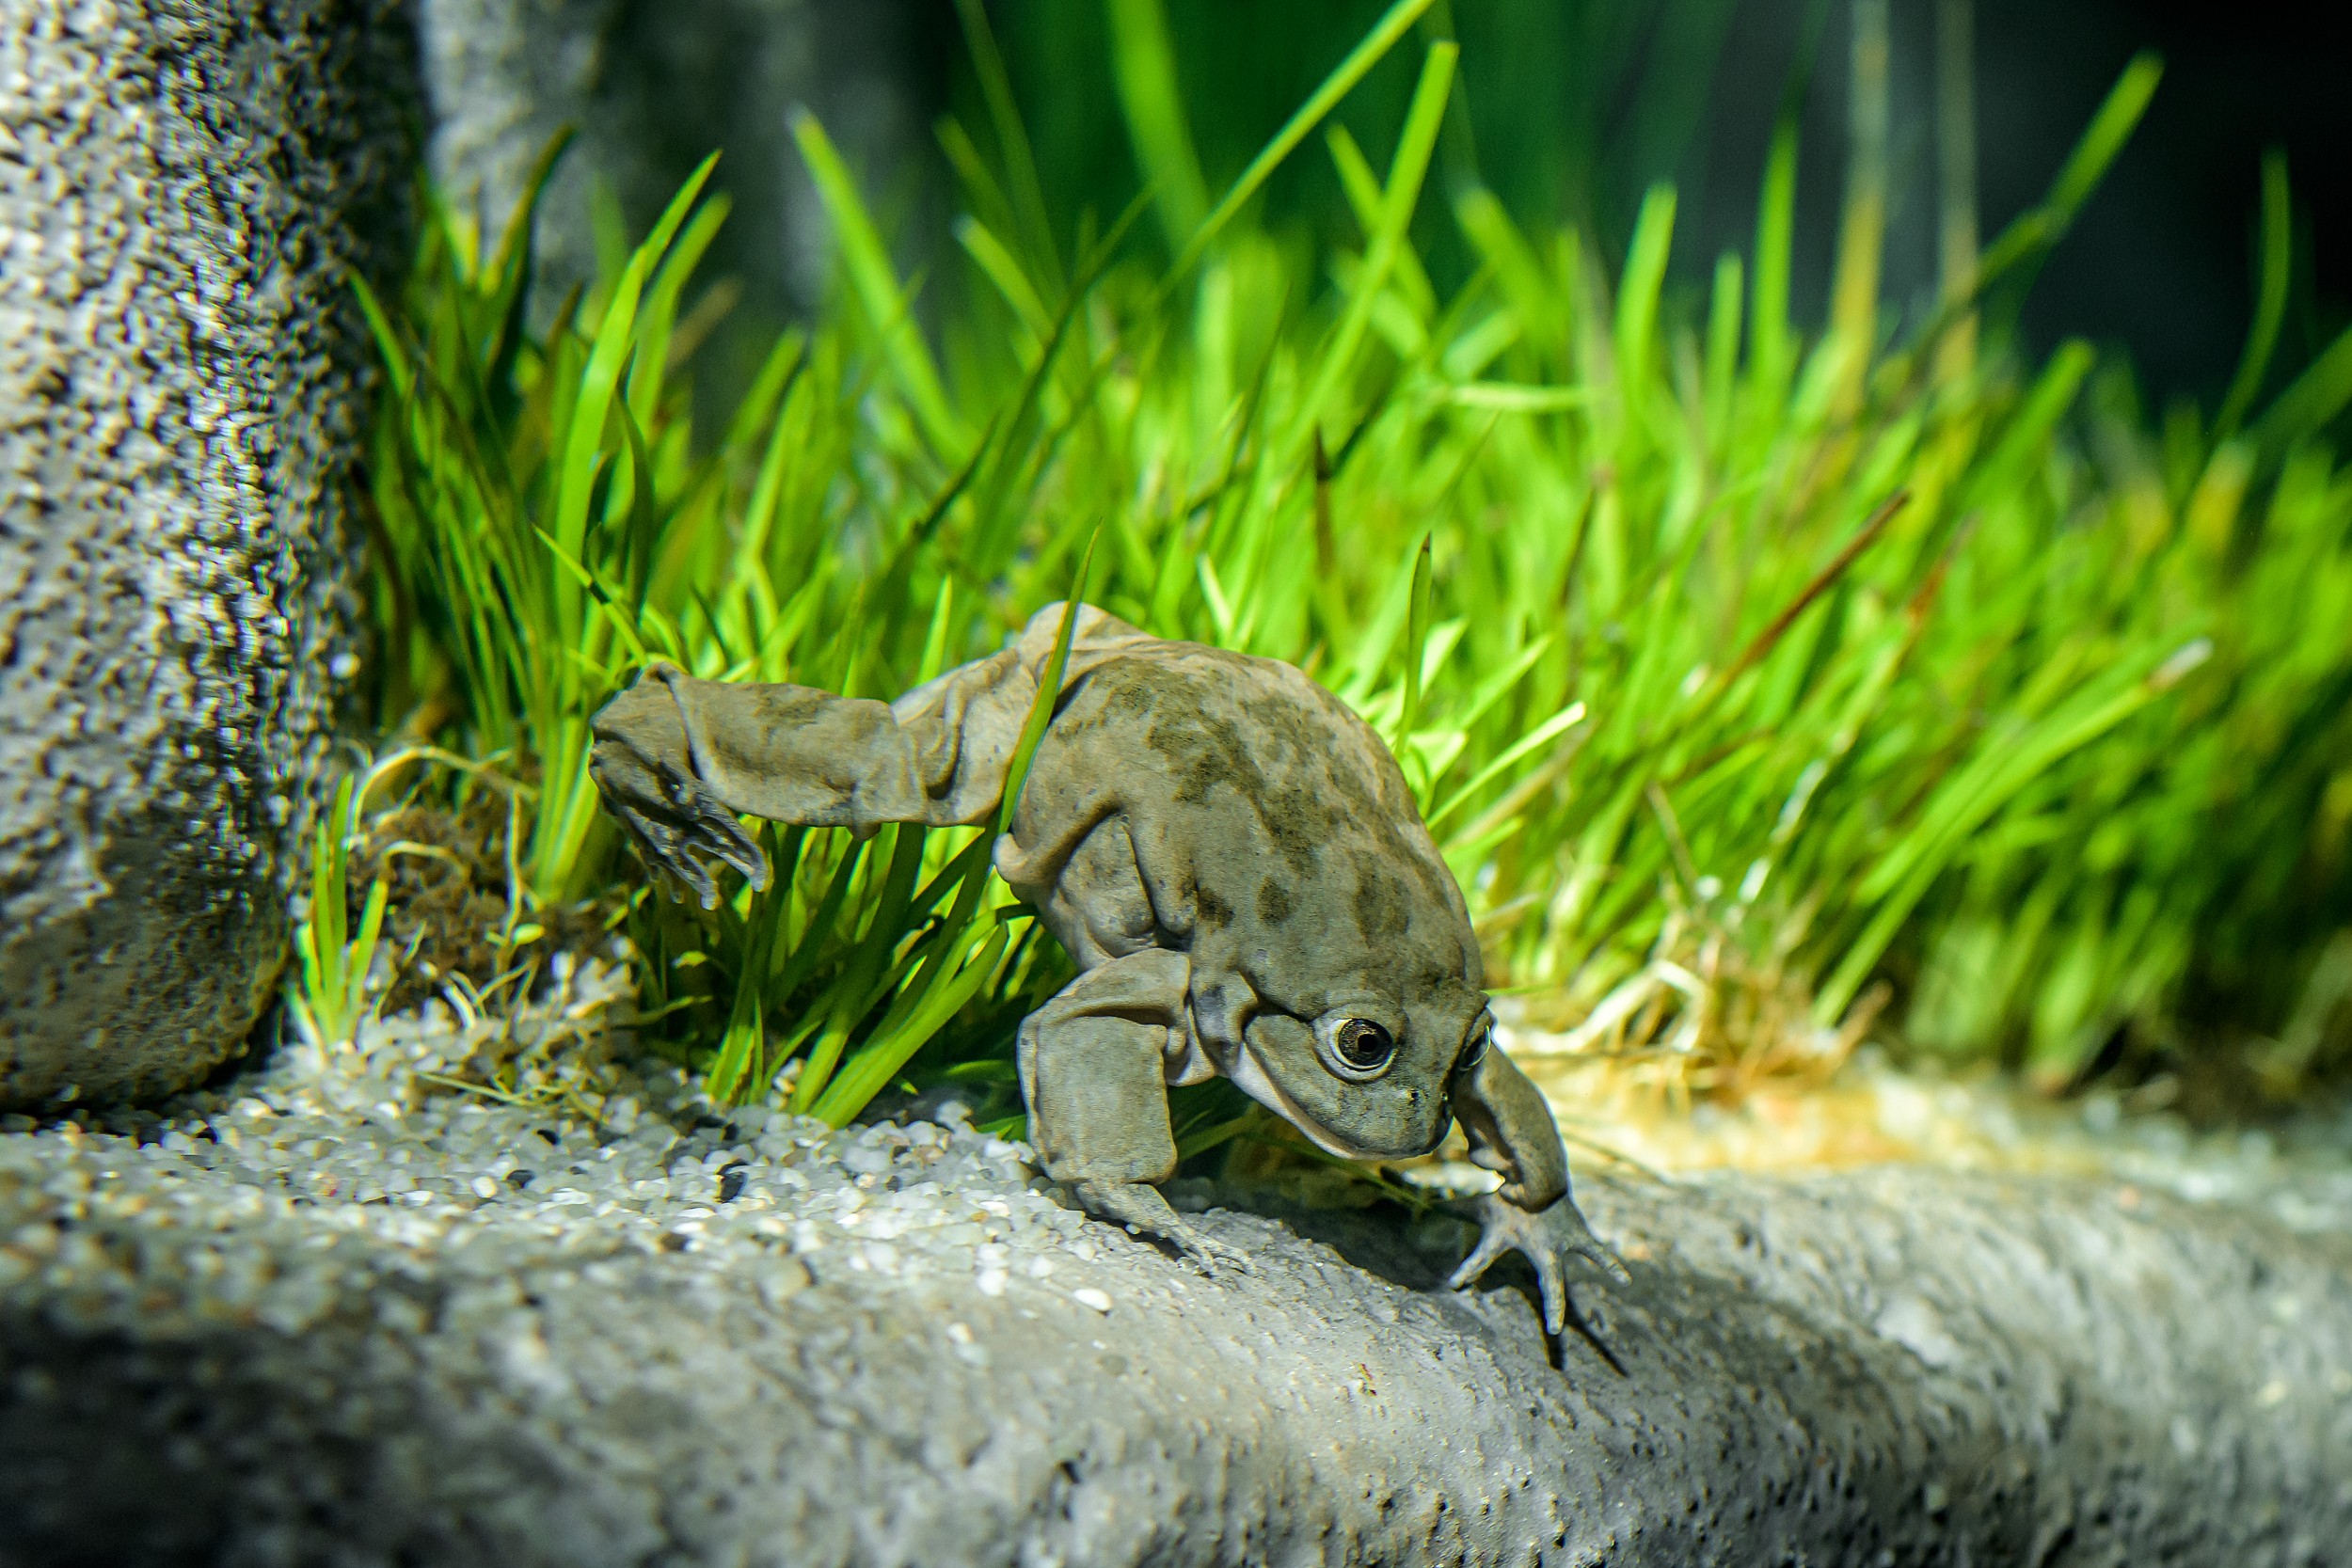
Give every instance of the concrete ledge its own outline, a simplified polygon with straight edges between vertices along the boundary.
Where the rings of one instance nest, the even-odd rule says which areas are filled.
[[[1579,1338],[1547,1348],[1520,1274],[1458,1297],[1438,1288],[1469,1227],[1396,1211],[1204,1216],[1258,1260],[1248,1275],[1207,1279],[1063,1206],[1009,1147],[960,1128],[822,1130],[780,1118],[696,1126],[675,1082],[619,1100],[601,1130],[449,1098],[366,1107],[376,1087],[298,1088],[282,1077],[238,1100],[192,1102],[136,1139],[60,1127],[0,1137],[1,1562],[1065,1564],[1301,1562],[2321,1563],[2352,1561],[2352,1243],[2126,1188],[1893,1170],[1807,1180],[1582,1185],[1593,1222],[1629,1259],[1636,1291],[1586,1281],[1579,1298],[1623,1375]]]

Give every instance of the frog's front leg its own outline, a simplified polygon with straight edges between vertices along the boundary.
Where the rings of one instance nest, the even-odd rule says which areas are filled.
[[[1155,1185],[1172,1177],[1178,1161],[1167,1101],[1166,1068],[1171,1031],[1185,1030],[1189,964],[1183,954],[1151,948],[1089,969],[1022,1022],[1018,1057],[1031,1140],[1051,1178],[1070,1185],[1081,1207],[1097,1217],[1162,1238],[1212,1272],[1218,1263],[1245,1264],[1244,1255],[1204,1234],[1176,1212]]]
[[[1480,1200],[1481,1239],[1449,1282],[1458,1290],[1476,1280],[1493,1261],[1514,1249],[1527,1257],[1537,1274],[1547,1328],[1556,1336],[1568,1321],[1564,1262],[1570,1254],[1582,1257],[1629,1285],[1623,1264],[1593,1234],[1570,1195],[1564,1147],[1549,1109],[1540,1093],[1502,1051],[1486,1043],[1475,1060],[1457,1069],[1451,1089],[1453,1110],[1465,1132],[1473,1163],[1503,1176],[1502,1188]]]

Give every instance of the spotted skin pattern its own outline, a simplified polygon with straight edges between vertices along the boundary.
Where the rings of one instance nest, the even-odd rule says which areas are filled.
[[[1549,1328],[1565,1322],[1565,1259],[1575,1254],[1624,1277],[1573,1205],[1561,1139],[1542,1096],[1487,1038],[1491,1026],[1478,948],[1462,896],[1384,743],[1341,702],[1289,664],[1158,638],[1082,605],[1057,699],[993,863],[1074,958],[1079,976],[1022,1023],[1018,1057],[1032,1139],[1047,1169],[1094,1215],[1163,1239],[1208,1269],[1247,1261],[1175,1212],[1157,1189],[1177,1166],[1165,1087],[1223,1074],[1329,1152],[1366,1160],[1426,1154],[1458,1119],[1476,1162],[1502,1178],[1479,1207],[1483,1236],[1453,1281],[1465,1286],[1510,1250],[1534,1263]],[[977,824],[997,815],[1011,755],[1051,656],[1064,608],[1043,610],[999,654],[955,669],[887,705],[793,686],[702,682],[659,663],[596,715],[594,777],[649,866],[710,903],[722,863],[763,884],[768,868],[738,816],[868,831],[886,821]]]

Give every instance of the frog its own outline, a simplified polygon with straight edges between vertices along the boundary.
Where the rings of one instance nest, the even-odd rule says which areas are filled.
[[[742,818],[871,833],[889,822],[945,827],[997,821],[1021,734],[1050,667],[1065,616],[1074,616],[1059,684],[1014,804],[991,849],[995,870],[1069,954],[1077,975],[1019,1023],[1014,1048],[1029,1141],[1043,1169],[1089,1215],[1165,1243],[1199,1267],[1248,1269],[1248,1256],[1178,1212],[1161,1189],[1178,1167],[1167,1088],[1222,1076],[1325,1151],[1349,1161],[1404,1161],[1432,1153],[1458,1122],[1471,1161],[1500,1181],[1472,1204],[1480,1234],[1448,1282],[1461,1291],[1514,1251],[1534,1266],[1545,1326],[1557,1336],[1570,1314],[1566,1269],[1577,1258],[1629,1283],[1574,1202],[1564,1145],[1546,1099],[1501,1048],[1468,906],[1388,746],[1359,715],[1292,663],[1146,633],[1089,603],[1041,609],[995,654],[952,668],[888,703],[799,685],[701,679],[657,659],[593,716],[590,771],[603,802],[655,876],[711,907],[726,867],[764,888],[770,867]]]

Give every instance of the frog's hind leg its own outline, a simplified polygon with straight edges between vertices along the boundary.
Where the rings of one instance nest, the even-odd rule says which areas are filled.
[[[1182,954],[1153,948],[1091,969],[1023,1022],[1017,1053],[1031,1137],[1051,1178],[1070,1185],[1081,1207],[1099,1218],[1164,1239],[1206,1268],[1244,1262],[1242,1255],[1200,1231],[1174,1211],[1155,1185],[1172,1177],[1178,1161],[1166,1096],[1167,1063],[1184,1054],[1188,961]]]

